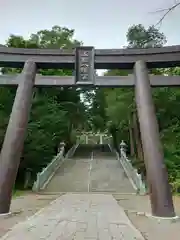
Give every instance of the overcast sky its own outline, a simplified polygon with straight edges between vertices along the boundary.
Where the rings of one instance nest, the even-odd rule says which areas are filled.
[[[120,48],[126,44],[126,33],[129,26],[141,23],[146,26],[156,23],[162,14],[153,14],[152,12],[169,6],[175,2],[175,0],[153,0],[149,1],[145,0],[0,0],[0,43],[4,43],[10,34],[16,34],[26,37],[30,34],[42,29],[49,29],[54,25],[64,26],[70,28],[75,29],[75,36],[78,40],[82,40],[84,44],[94,46],[97,48]],[[168,39],[168,45],[180,44],[180,8],[169,15],[163,23],[160,30],[164,32]]]

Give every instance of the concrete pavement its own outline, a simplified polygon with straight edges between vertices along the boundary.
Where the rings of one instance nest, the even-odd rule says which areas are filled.
[[[121,207],[117,203],[111,194],[74,194],[69,193],[62,196],[55,200],[47,207],[43,209],[25,222],[18,224],[1,239],[4,240],[37,240],[41,239],[58,240],[79,240],[83,239],[96,240],[142,240],[144,239],[138,230],[133,226]]]
[[[18,224],[1,239],[14,240],[36,240],[40,239],[59,240],[79,240],[83,239],[96,240],[130,240],[134,239],[139,240],[143,240],[143,238],[139,232],[135,229],[122,209],[111,194],[112,193],[136,193],[123,170],[120,163],[111,152],[104,150],[94,149],[94,151],[80,152],[80,156],[76,155],[73,159],[69,159],[64,162],[49,183],[44,191],[47,193],[58,192],[66,192],[67,194],[63,195],[54,201],[48,206],[37,213],[32,217],[22,223]],[[97,193],[93,195],[93,192],[103,192],[101,194]]]

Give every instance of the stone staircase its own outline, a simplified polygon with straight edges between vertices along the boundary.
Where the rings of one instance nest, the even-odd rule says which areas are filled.
[[[56,173],[47,186],[43,191],[47,193],[68,192],[95,192],[130,193],[136,193],[132,186],[115,154],[111,152],[111,151],[108,145],[81,145],[77,148],[73,157],[63,162],[63,163]]]

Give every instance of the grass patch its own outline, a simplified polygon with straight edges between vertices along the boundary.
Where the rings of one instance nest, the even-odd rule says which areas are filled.
[[[20,190],[13,190],[13,198],[19,197],[20,196],[25,195],[26,191]]]

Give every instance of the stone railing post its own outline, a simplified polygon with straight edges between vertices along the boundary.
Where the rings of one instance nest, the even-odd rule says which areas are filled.
[[[58,150],[58,154],[62,149],[63,148],[65,147],[65,143],[64,142],[60,142],[59,145]]]
[[[60,142],[59,147],[59,152],[65,147],[65,143],[64,142]]]
[[[127,147],[126,143],[122,140],[120,144],[120,149],[121,157],[122,157],[124,153],[126,156],[126,151]]]

